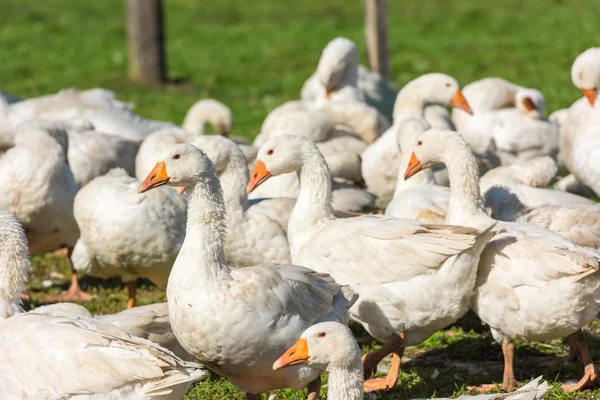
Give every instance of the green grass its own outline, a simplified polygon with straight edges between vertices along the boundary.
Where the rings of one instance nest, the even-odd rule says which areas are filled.
[[[147,117],[180,122],[193,101],[207,97],[217,98],[233,107],[236,123],[233,134],[254,137],[268,111],[285,101],[297,98],[303,82],[313,72],[323,46],[335,36],[345,36],[357,42],[365,61],[362,2],[346,0],[265,0],[250,2],[246,0],[224,0],[213,2],[186,0],[165,0],[169,78],[176,82],[159,89],[145,88],[128,82],[124,19],[124,2],[120,0],[85,1],[77,0],[3,0],[0,15],[0,89],[26,97],[55,92],[63,88],[105,87],[116,91],[121,99],[135,102],[139,113]],[[388,1],[389,42],[393,80],[397,87],[426,72],[443,72],[453,75],[463,84],[488,76],[500,76],[544,91],[549,111],[567,106],[580,96],[570,82],[570,66],[575,56],[586,48],[600,45],[600,6],[597,0],[507,0],[491,2],[475,0]],[[472,317],[461,321],[460,326],[437,334],[418,347],[409,349],[398,388],[389,393],[373,395],[369,399],[403,399],[412,397],[457,396],[466,392],[465,385],[500,381],[502,377],[501,350],[486,331]],[[541,374],[550,380],[580,377],[583,369],[576,363],[546,369],[539,364],[567,351],[562,341],[547,344],[519,343],[516,358],[517,376],[522,382]],[[47,278],[65,286],[68,281],[68,270],[63,260],[52,255],[34,256],[34,268],[29,285],[33,307],[42,303],[46,295],[60,292],[60,287],[45,289],[41,282]],[[125,308],[127,291],[119,282],[84,279],[87,289],[98,296],[85,306],[95,313],[112,313]],[[221,378],[212,378],[191,388],[187,399],[242,399],[243,395]],[[164,291],[149,284],[142,284],[138,293],[139,305],[165,300]],[[590,398],[600,396],[600,390],[568,394],[557,388],[551,392],[549,399]],[[379,346],[360,327],[353,326],[363,350]],[[600,341],[593,327],[587,333],[594,359],[600,357]],[[288,390],[278,391],[278,399],[305,399],[305,393]]]
[[[135,102],[139,113],[143,116],[180,122],[190,105],[199,98],[212,97],[222,100],[233,108],[236,121],[235,134],[254,137],[268,111],[284,101],[297,98],[302,84],[315,68],[321,50],[328,41],[339,34],[357,42],[365,63],[362,5],[360,0],[296,0],[292,2],[277,0],[224,0],[212,2],[188,0],[165,0],[169,78],[188,83],[168,85],[162,90],[145,89],[128,82],[123,0],[82,1],[78,0],[4,0],[0,17],[0,89],[27,97],[53,92],[66,87],[83,88],[101,86],[116,90],[122,99]],[[389,42],[393,80],[398,87],[426,72],[447,72],[464,84],[486,76],[499,75],[527,86],[539,88],[546,94],[548,110],[566,107],[580,95],[570,83],[570,66],[575,56],[583,50],[600,43],[598,24],[600,9],[597,0],[507,0],[491,2],[475,0],[404,0],[388,2]]]

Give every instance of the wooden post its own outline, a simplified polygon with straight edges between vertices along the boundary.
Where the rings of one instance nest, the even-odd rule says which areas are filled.
[[[129,77],[134,81],[150,85],[160,85],[166,81],[166,69],[164,45],[163,16],[162,0],[127,0],[127,22],[129,69]]]
[[[386,79],[390,79],[389,53],[388,46],[387,21],[387,0],[364,0],[365,8],[365,29],[370,69],[379,73]]]

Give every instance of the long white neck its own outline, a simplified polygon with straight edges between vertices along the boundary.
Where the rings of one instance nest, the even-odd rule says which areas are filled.
[[[484,202],[480,194],[478,169],[476,161],[471,151],[462,138],[454,137],[450,137],[447,142],[447,146],[442,155],[442,160],[447,167],[448,171],[451,188],[451,193],[446,223],[454,225],[468,226],[478,228],[489,226],[493,221],[487,214],[484,207]]]
[[[26,237],[22,228],[15,218],[3,210],[0,210],[0,320],[7,318],[17,313],[22,311],[20,296],[25,289],[27,274],[30,269],[29,254]]]
[[[364,373],[360,357],[356,357],[356,359],[350,366],[344,367],[330,366],[328,370],[329,375],[328,382],[329,387],[328,392],[328,399],[333,400],[358,400],[363,398],[363,379]]]
[[[216,172],[211,176],[203,176],[189,194],[188,201],[187,226],[185,239],[169,279],[169,287],[175,279],[179,287],[185,287],[191,290],[198,290],[200,286],[211,285],[226,285],[231,278],[230,273],[231,269],[227,266],[224,251],[224,240],[226,233],[226,210],[224,206],[222,190]],[[187,260],[187,262],[177,262],[180,260]]]
[[[419,87],[415,87],[407,90],[401,91],[398,95],[394,104],[393,119],[394,125],[408,119],[424,119],[424,109],[428,104],[426,100],[426,94],[423,88]]]
[[[223,190],[224,198],[227,211],[227,222],[228,226],[242,219],[246,210],[248,209],[248,198],[246,190],[246,185],[249,179],[249,172],[244,156],[238,157],[231,156],[228,164],[225,170],[220,174],[220,179]]]
[[[334,212],[332,205],[330,173],[324,157],[313,147],[305,147],[302,151],[303,164],[298,173],[300,186],[297,200],[288,224],[288,235],[290,239],[290,248],[293,260],[297,250],[312,234],[316,230],[321,228],[331,221],[335,219]]]

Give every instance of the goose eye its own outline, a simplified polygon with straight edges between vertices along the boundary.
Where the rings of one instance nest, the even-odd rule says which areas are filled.
[[[325,332],[321,332],[317,334],[317,337],[319,338],[323,338],[327,335],[326,334]]]
[[[267,153],[268,155],[272,155],[274,152],[274,150],[272,149],[268,150]]]
[[[180,157],[180,154],[176,154],[173,156],[173,160],[177,160],[180,159],[181,155]]]
[[[446,87],[450,87],[452,85],[450,83],[446,83],[445,85]]]
[[[424,143],[422,141],[418,141],[417,144],[419,146],[420,146]]]

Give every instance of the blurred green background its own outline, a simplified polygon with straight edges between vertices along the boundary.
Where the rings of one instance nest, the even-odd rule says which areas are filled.
[[[212,97],[221,100],[233,108],[236,123],[234,134],[252,137],[257,133],[267,112],[284,101],[297,98],[303,82],[315,69],[321,50],[335,36],[345,36],[355,41],[361,50],[361,62],[366,63],[362,0],[259,0],[223,0],[217,1],[165,0],[168,77],[181,82],[158,90],[136,86],[127,81],[127,54],[125,36],[125,6],[123,0],[84,1],[78,0],[2,0],[0,16],[0,89],[26,97],[55,92],[63,88],[105,87],[116,91],[121,99],[136,102],[137,112],[144,116],[180,122],[189,106],[199,98]],[[539,88],[546,96],[548,110],[566,107],[580,95],[570,84],[570,66],[575,56],[588,47],[600,45],[600,2],[596,0],[505,0],[492,2],[476,0],[388,0],[389,43],[393,80],[397,87],[426,72],[444,72],[454,76],[463,84],[491,75],[501,76],[525,86]]]

